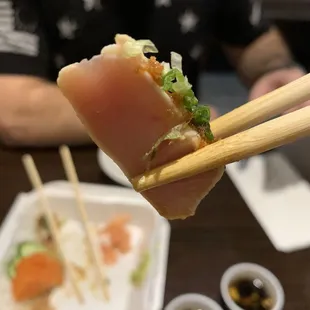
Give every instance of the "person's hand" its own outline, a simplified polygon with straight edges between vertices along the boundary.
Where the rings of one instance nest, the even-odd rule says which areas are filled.
[[[299,78],[305,75],[305,72],[300,68],[296,66],[291,68],[279,69],[266,74],[256,81],[250,91],[249,100],[253,100],[266,94]],[[285,112],[288,113],[306,106],[310,106],[310,101],[307,101]]]

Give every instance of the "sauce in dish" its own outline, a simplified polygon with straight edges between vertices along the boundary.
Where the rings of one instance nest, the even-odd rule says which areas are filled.
[[[240,307],[245,310],[271,310],[273,306],[273,301],[264,284],[262,280],[258,278],[249,279],[245,278],[246,279],[240,279],[231,283],[229,289],[229,293],[234,302]]]

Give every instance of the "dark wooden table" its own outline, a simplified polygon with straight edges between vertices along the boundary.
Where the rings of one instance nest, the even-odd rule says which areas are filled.
[[[259,225],[241,198],[228,177],[224,176],[220,183],[202,203],[196,216],[185,221],[171,221],[172,231],[165,301],[166,303],[179,294],[190,292],[198,292],[219,300],[219,285],[222,274],[230,266],[235,263],[248,261],[260,264],[268,268],[278,276],[284,287],[286,295],[286,301],[285,310],[310,310],[310,249],[290,254],[284,254],[276,251]],[[0,150],[0,221],[4,218],[18,192],[30,190],[30,185],[27,179],[20,161],[22,151]],[[73,154],[80,180],[84,182],[114,184],[100,171],[96,158],[96,148],[73,148]],[[43,151],[31,151],[44,181],[58,180],[65,178],[57,150],[45,150]]]

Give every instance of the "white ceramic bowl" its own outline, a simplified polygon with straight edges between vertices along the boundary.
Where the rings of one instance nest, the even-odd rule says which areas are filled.
[[[165,308],[165,310],[184,310],[188,309],[201,310],[223,310],[215,301],[206,296],[200,294],[191,293],[187,294],[181,295],[175,298],[171,301],[169,303]]]
[[[284,306],[285,297],[283,288],[280,282],[273,273],[272,273],[267,269],[259,265],[251,263],[240,263],[233,266],[226,270],[226,271],[222,277],[220,287],[223,300],[227,307],[231,310],[242,310],[233,300],[230,296],[229,291],[229,286],[232,281],[235,281],[241,278],[248,277],[252,278],[257,277],[263,281],[267,291],[268,291],[272,298],[275,302],[272,310],[283,310]]]
[[[122,171],[114,161],[102,151],[98,148],[97,155],[98,163],[102,171],[109,177],[114,181],[124,186],[128,187],[132,187],[131,183],[129,181]]]

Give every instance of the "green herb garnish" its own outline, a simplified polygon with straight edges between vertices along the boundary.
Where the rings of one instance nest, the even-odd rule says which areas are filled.
[[[186,110],[192,113],[198,104],[198,100],[195,96],[192,90],[190,90],[187,95],[186,94],[183,98],[183,104]]]
[[[210,110],[208,106],[198,104],[198,99],[196,98],[191,85],[181,71],[175,68],[173,68],[165,74],[162,78],[162,85],[163,90],[172,93],[176,93],[182,98],[182,102],[184,107],[187,111],[191,113],[192,118],[191,119],[190,124],[200,129],[204,133],[204,137],[209,141],[212,141],[214,138],[209,125],[210,119]]]
[[[208,124],[210,120],[210,109],[206,106],[197,106],[197,105],[193,107],[192,111],[193,115],[192,122],[195,126],[204,126]]]
[[[162,80],[163,90],[172,93],[177,93],[180,95],[186,95],[191,89],[192,85],[188,82],[187,78],[183,75],[181,71],[175,68],[173,68],[165,74],[162,78]]]
[[[180,102],[183,106],[185,110],[189,112],[190,116],[189,121],[185,124],[195,128],[205,140],[210,142],[214,140],[214,137],[210,128],[210,110],[208,106],[203,105],[199,105],[198,99],[196,97],[191,85],[188,81],[187,77],[182,73],[182,65],[181,63],[182,59],[181,55],[175,53],[171,53],[171,70],[169,64],[164,63],[168,68],[163,72],[162,79],[162,90],[170,94],[175,94],[180,98]],[[166,140],[175,140],[183,137],[182,132],[184,128],[184,123],[175,127],[167,134],[166,134],[157,141],[152,148],[145,156],[146,159],[152,160],[155,156],[158,148],[161,143]]]
[[[162,83],[164,92],[165,91],[174,92],[173,87],[174,83],[184,81],[184,77],[182,73],[177,69],[172,69],[166,73],[162,78]]]

